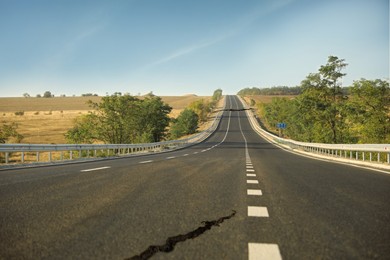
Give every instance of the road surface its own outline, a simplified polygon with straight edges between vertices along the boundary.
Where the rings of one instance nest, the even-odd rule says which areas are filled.
[[[188,148],[167,153],[66,165],[0,171],[0,259],[148,259],[273,259],[390,259],[390,176],[384,173],[307,158],[285,151],[267,142],[252,130],[244,111],[234,111],[243,108],[236,96],[227,96],[227,107],[217,131],[203,143]]]

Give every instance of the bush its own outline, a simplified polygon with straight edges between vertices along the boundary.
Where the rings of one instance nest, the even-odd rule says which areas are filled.
[[[24,111],[18,111],[14,113],[16,114],[15,115],[19,116],[23,116],[24,115]]]
[[[182,136],[195,133],[197,128],[198,128],[198,122],[199,118],[197,114],[191,109],[186,108],[185,110],[181,112],[177,119],[174,120],[170,130],[171,139],[176,139],[181,137]]]

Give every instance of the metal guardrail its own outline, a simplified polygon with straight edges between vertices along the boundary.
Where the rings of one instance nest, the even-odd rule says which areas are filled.
[[[211,126],[205,130],[188,138],[177,140],[151,143],[135,144],[60,144],[56,145],[52,144],[0,144],[0,155],[3,154],[4,158],[0,158],[1,164],[10,164],[10,155],[20,154],[20,162],[23,164],[27,162],[43,162],[66,161],[90,158],[120,156],[152,152],[156,153],[181,148],[202,142],[210,136],[217,128],[221,119],[223,111],[222,109],[215,117]],[[33,157],[33,160],[26,161],[27,155],[29,158]],[[224,109],[226,105],[226,97],[223,105]]]
[[[376,165],[381,164],[385,164],[390,165],[390,144],[336,144],[314,143],[309,143],[296,141],[279,137],[264,130],[259,124],[253,112],[244,100],[239,96],[240,101],[246,109],[246,112],[251,125],[254,130],[269,141],[283,145],[292,150],[299,150],[313,154],[313,155],[324,156],[331,158],[348,160],[349,163],[359,162],[370,162]]]

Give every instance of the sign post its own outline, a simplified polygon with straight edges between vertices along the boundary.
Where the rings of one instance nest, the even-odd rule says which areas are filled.
[[[276,125],[279,130],[279,137],[282,137],[282,130],[286,128],[287,124],[285,123],[277,123]]]

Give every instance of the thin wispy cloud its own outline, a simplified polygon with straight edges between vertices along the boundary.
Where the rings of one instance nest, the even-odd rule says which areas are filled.
[[[178,58],[182,56],[187,55],[200,49],[207,48],[205,47],[211,46],[221,41],[227,37],[220,37],[218,38],[194,45],[193,45],[179,49],[175,51],[163,58],[152,63],[147,66],[151,67],[166,63],[170,61]]]
[[[260,6],[251,12],[245,15],[239,20],[235,24],[231,25],[231,27],[227,32],[223,33],[212,39],[201,41],[196,44],[187,46],[176,50],[162,58],[155,61],[145,66],[143,69],[146,69],[160,65],[171,61],[194,52],[214,45],[238,34],[245,28],[255,22],[259,18],[265,15],[269,14],[278,10],[285,7],[296,0],[283,0],[281,1],[272,1],[270,6],[263,7],[265,6]]]
[[[60,67],[72,58],[83,43],[91,37],[98,33],[102,28],[102,26],[93,26],[95,27],[88,28],[80,31],[76,33],[73,37],[69,39],[54,53],[44,60],[44,64],[45,64],[51,67],[56,68]]]

